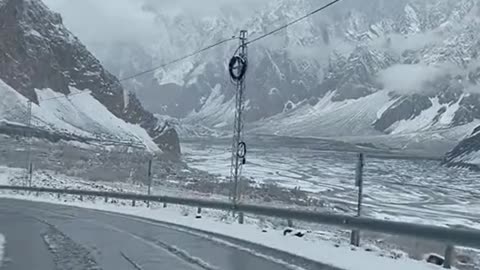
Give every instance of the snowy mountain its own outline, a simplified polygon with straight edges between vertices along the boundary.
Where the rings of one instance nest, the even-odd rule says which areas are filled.
[[[144,109],[134,94],[126,91],[115,77],[102,67],[100,63],[72,33],[64,27],[61,16],[51,11],[39,0],[0,0],[0,94],[2,98],[0,102],[0,130],[5,133],[11,133],[28,126],[27,112],[28,102],[32,101],[31,127],[34,135],[51,134],[45,138],[51,138],[87,142],[125,144],[176,156],[180,153],[178,137],[175,130],[167,123],[160,121]]]
[[[444,161],[444,163],[450,166],[468,167],[473,169],[480,170],[480,126],[474,129],[471,135],[462,140],[456,147],[446,154]]]
[[[480,123],[480,63],[479,59],[480,41],[480,13],[478,0],[361,0],[345,0],[325,12],[318,14],[260,42],[251,44],[249,48],[249,67],[247,85],[247,126],[251,132],[292,136],[338,137],[364,142],[374,139],[396,148],[416,148],[420,143],[430,141],[436,146],[426,149],[443,154]],[[159,39],[148,43],[119,43],[105,49],[94,49],[95,54],[117,75],[123,76],[137,72],[238,33],[239,29],[248,29],[251,39],[279,26],[312,10],[322,4],[312,0],[272,0],[249,17],[224,12],[214,16],[192,16],[180,13],[170,14],[154,10]],[[148,110],[180,118],[182,123],[206,126],[208,129],[229,130],[233,119],[233,87],[226,71],[226,64],[238,45],[234,42],[188,60],[125,83],[128,89],[133,89]]]

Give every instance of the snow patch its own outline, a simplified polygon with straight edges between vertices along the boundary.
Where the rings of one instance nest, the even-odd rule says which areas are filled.
[[[385,103],[385,105],[378,110],[377,113],[377,119],[380,119],[387,110],[401,98],[402,97],[398,97],[398,98],[391,99],[389,102]]]
[[[404,10],[406,18],[408,22],[408,32],[411,33],[416,33],[421,32],[420,26],[420,22],[417,15],[416,11],[413,9],[411,5],[407,4]]]
[[[460,107],[460,103],[463,99],[463,94],[458,100],[457,102],[449,106],[447,106],[445,113],[443,113],[439,120],[439,124],[445,126],[446,126],[450,125],[453,121],[454,117],[456,113]]]
[[[390,99],[386,91],[380,91],[371,95],[354,100],[348,100],[337,102],[332,101],[333,91],[322,97],[315,106],[311,106],[306,102],[299,104],[292,110],[281,113],[269,118],[256,122],[253,131],[262,134],[271,134],[291,136],[325,137],[332,136],[349,136],[353,134],[358,136],[365,135],[377,135],[379,133],[371,128],[371,124],[377,119],[377,113]]]
[[[451,125],[456,112],[459,109],[462,98],[461,98],[455,103],[450,105],[446,104],[440,104],[438,98],[437,97],[429,99],[432,103],[431,107],[423,111],[419,115],[412,119],[406,119],[395,122],[392,126],[387,129],[392,134],[407,134],[411,133],[424,131],[429,130],[438,130],[443,129],[450,128]],[[439,113],[442,109],[446,110],[442,113]]]
[[[174,68],[166,68],[158,70],[155,74],[155,77],[158,81],[159,85],[174,84],[181,86],[185,86],[185,82],[184,79],[189,72],[194,68],[194,64],[192,62],[188,61],[184,61],[180,63],[179,64],[178,62]]]
[[[88,135],[104,138],[110,138],[144,144],[149,151],[161,151],[146,131],[138,125],[127,123],[123,120],[116,117],[101,103],[89,93],[78,94],[82,92],[76,88],[70,87],[71,95],[67,96],[57,93],[50,89],[36,90],[40,103],[40,107],[34,106],[36,110],[31,110],[35,113],[42,110],[47,117],[47,124],[60,124],[60,127],[67,130],[72,133],[85,135],[86,131]]]
[[[33,29],[30,29],[27,33],[27,35],[31,35],[39,38],[43,38],[43,36],[37,31]]]
[[[187,115],[188,116],[184,119],[184,123],[191,124],[195,124],[202,123],[207,126],[211,126],[216,128],[220,128],[228,126],[233,123],[234,113],[234,97],[227,101],[225,95],[221,93],[222,87],[220,84],[216,84],[212,89],[211,93],[206,100],[204,105],[200,111],[193,111]]]
[[[429,108],[423,111],[416,117],[412,119],[403,120],[395,122],[392,126],[386,130],[392,134],[409,133],[419,131],[427,129],[433,125],[433,121],[437,115],[439,110],[443,106],[439,103],[438,98],[433,98],[429,100],[434,104]]]
[[[106,139],[120,141],[127,143],[135,143],[144,145],[150,151],[156,152],[161,151],[144,129],[138,125],[128,123],[112,114],[107,108],[89,93],[70,87],[71,95],[67,96],[56,92],[51,89],[37,89],[35,90],[39,99],[39,105],[32,103],[32,126],[50,131],[57,132],[66,133],[89,138]],[[27,121],[26,116],[28,99],[21,95],[0,79],[0,96],[2,96],[0,103],[0,118],[8,122],[23,124]]]

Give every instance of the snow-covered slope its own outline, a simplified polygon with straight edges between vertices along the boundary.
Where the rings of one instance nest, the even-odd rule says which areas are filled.
[[[432,140],[468,129],[480,119],[480,67],[479,0],[345,0],[325,12],[313,16],[275,35],[249,46],[249,71],[247,77],[247,126],[255,132],[296,136],[377,136],[409,136],[414,133],[423,138],[430,136]],[[225,11],[214,16],[196,16],[152,10],[161,37],[148,43],[115,44],[103,49],[96,49],[95,53],[118,75],[128,75],[238,33],[239,29],[248,29],[251,39],[308,12],[321,5],[317,0],[272,0],[249,16],[235,16]],[[234,88],[231,84],[225,66],[238,44],[234,42],[180,63],[125,83],[130,89],[134,89],[145,106],[156,113],[182,118],[182,123],[200,124],[212,129],[230,129],[233,118],[232,101]],[[445,138],[449,144],[459,140],[459,136]],[[451,134],[445,129],[456,129]]]
[[[446,154],[445,158],[444,163],[449,166],[468,167],[473,169],[480,170],[480,126],[477,126],[471,134],[465,138],[454,148]]]
[[[87,141],[95,140],[96,142],[111,141],[142,147],[151,151],[170,153],[176,156],[180,152],[177,134],[168,124],[157,119],[143,108],[133,93],[126,91],[115,77],[103,68],[100,63],[73,34],[64,27],[60,15],[51,11],[39,0],[4,0],[0,6],[0,94],[2,98],[0,105],[0,119],[9,125],[3,125],[1,131],[9,133],[27,127],[29,122],[33,129],[50,134],[61,134],[61,138],[69,137]],[[28,101],[32,102],[31,120],[28,119]]]

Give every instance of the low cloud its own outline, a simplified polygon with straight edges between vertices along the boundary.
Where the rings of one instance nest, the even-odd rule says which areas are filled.
[[[378,73],[378,80],[384,87],[387,91],[393,91],[399,94],[426,93],[424,92],[436,91],[430,87],[428,87],[430,83],[443,77],[451,72],[451,67],[447,65],[438,66],[436,65],[412,64],[398,64],[390,67]]]
[[[84,42],[88,45],[105,44],[117,42],[141,44],[147,44],[160,38],[158,28],[162,26],[162,16],[173,16],[179,14],[187,14],[192,17],[216,16],[221,13],[226,16],[236,16],[241,17],[243,13],[251,15],[260,5],[263,5],[270,0],[204,0],[200,1],[194,0],[82,0],[43,0],[51,9],[61,14],[67,27]]]
[[[232,13],[239,14],[248,14],[253,12],[260,6],[272,0],[204,0],[200,1],[196,0],[164,0],[160,1],[156,0],[143,0],[143,1],[147,7],[152,8],[161,13],[168,12],[183,13],[187,12],[195,16],[205,16],[216,15],[220,12],[228,14]]]
[[[145,9],[143,1],[123,0],[83,0],[79,1],[75,0],[44,0],[51,9],[61,14],[67,27],[82,40],[88,44],[92,44],[106,42],[132,42],[147,41],[153,38],[152,33],[155,33],[155,14]]]

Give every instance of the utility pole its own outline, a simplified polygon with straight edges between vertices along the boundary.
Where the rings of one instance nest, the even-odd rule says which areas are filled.
[[[25,149],[26,153],[26,182],[28,182],[28,185],[31,186],[33,169],[32,167],[31,160],[31,139],[30,141],[31,133],[31,128],[32,108],[32,102],[28,99],[27,105],[27,109],[26,122],[27,126],[25,136],[26,145]]]
[[[230,61],[229,66],[229,72],[232,80],[236,87],[235,100],[235,110],[234,127],[232,149],[231,172],[231,182],[233,182],[233,187],[231,193],[232,200],[234,205],[237,205],[240,198],[239,185],[241,172],[241,168],[245,163],[246,145],[243,141],[243,113],[245,105],[244,97],[245,91],[245,77],[247,69],[248,60],[247,59],[247,30],[242,30],[239,37],[240,45],[235,54]]]
[[[358,187],[358,195],[357,200],[358,198],[357,207],[357,217],[361,216],[362,205],[363,191],[363,172],[365,163],[364,160],[364,155],[363,153],[359,153],[356,171],[356,177],[355,186]],[[351,245],[354,245],[358,247],[360,244],[360,231],[358,230],[352,230],[351,237]]]

